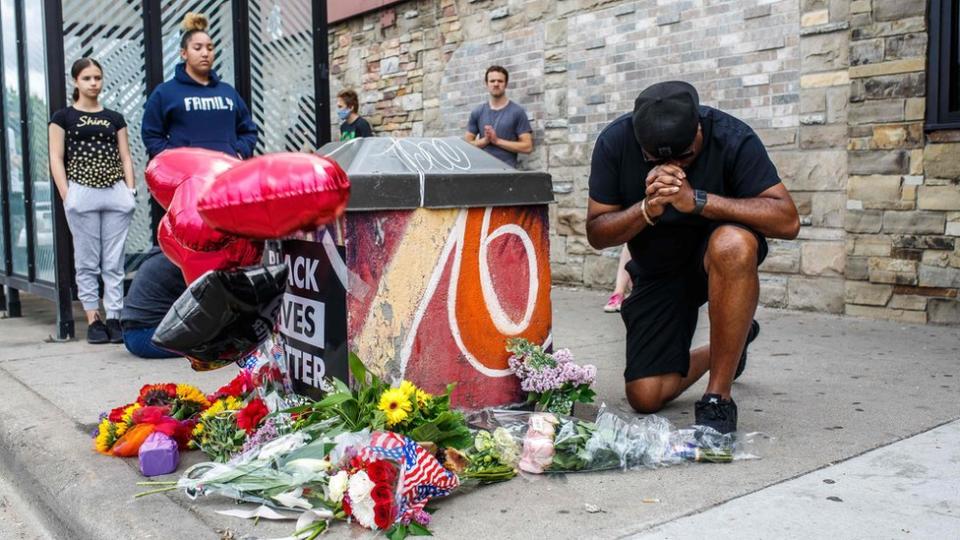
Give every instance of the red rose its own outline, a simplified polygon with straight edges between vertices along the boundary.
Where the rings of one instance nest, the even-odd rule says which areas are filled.
[[[385,483],[391,484],[397,479],[397,471],[393,464],[385,460],[379,460],[371,463],[367,466],[366,471],[371,480],[376,484]]]
[[[239,410],[236,417],[236,422],[238,427],[245,430],[249,434],[253,433],[259,424],[269,412],[263,401],[259,398],[255,398],[242,409]]]
[[[350,505],[349,498],[348,496],[344,496],[342,500],[342,507],[345,514],[345,515],[350,516],[352,515],[352,509]]]
[[[384,530],[388,529],[394,522],[395,507],[392,501],[391,502],[380,504],[375,504],[374,511],[375,524],[379,529]]]
[[[377,483],[371,491],[370,495],[373,501],[378,505],[390,502],[393,502],[394,496],[394,491],[391,486],[385,483]]]

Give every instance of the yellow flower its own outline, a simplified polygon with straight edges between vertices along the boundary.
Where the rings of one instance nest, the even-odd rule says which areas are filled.
[[[425,391],[418,388],[416,391],[416,400],[419,407],[423,407],[427,405],[427,404],[433,397],[432,395]]]
[[[412,404],[402,388],[387,389],[381,396],[379,404],[379,409],[385,413],[388,426],[393,426],[405,420],[412,409]]]
[[[129,424],[123,423],[118,423],[120,424],[115,424],[115,433],[118,438],[124,435],[126,432],[129,426]]]
[[[407,398],[412,400],[419,389],[411,382],[407,380],[403,380],[399,386],[399,388],[404,394]]]
[[[127,407],[124,411],[122,417],[122,421],[128,425],[132,424],[132,417],[134,413],[142,407],[139,403],[134,403]]]
[[[229,410],[237,410],[242,408],[243,403],[235,397],[229,396],[225,398],[218,399],[205,410],[201,417],[202,418],[208,418],[222,412]]]
[[[202,423],[198,423],[195,427],[192,432],[192,435],[195,437],[199,436],[203,433],[204,429],[204,424]]]
[[[104,419],[100,423],[98,427],[99,432],[95,440],[95,448],[98,452],[107,453],[113,445],[116,440],[114,429],[114,425],[108,419]]]
[[[202,407],[205,408],[210,405],[204,394],[197,388],[191,385],[183,384],[177,384],[177,399],[181,401],[190,401],[198,404]]]

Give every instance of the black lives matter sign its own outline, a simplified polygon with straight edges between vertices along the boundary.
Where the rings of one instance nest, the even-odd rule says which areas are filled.
[[[288,266],[288,280],[280,311],[280,331],[284,338],[285,355],[295,391],[315,399],[322,397],[321,380],[325,377],[336,377],[346,382],[348,368],[347,337],[346,290],[336,274],[322,243],[296,240],[284,240],[279,251],[267,252],[271,264],[283,262]],[[343,246],[335,246],[341,261],[345,259]]]

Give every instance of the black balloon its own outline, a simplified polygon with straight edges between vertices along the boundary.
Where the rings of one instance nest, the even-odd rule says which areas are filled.
[[[195,370],[201,371],[220,368],[244,358],[269,336],[275,324],[286,282],[288,269],[285,264],[269,266],[253,266],[230,271],[210,271],[194,281],[169,310],[154,334],[153,343],[158,346],[187,356]]]

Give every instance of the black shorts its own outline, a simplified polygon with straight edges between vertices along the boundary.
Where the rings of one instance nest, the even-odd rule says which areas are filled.
[[[708,299],[708,282],[703,263],[710,235],[723,223],[717,223],[709,228],[701,241],[695,260],[677,272],[652,277],[634,275],[628,262],[627,269],[633,279],[633,290],[621,306],[621,316],[626,326],[626,367],[624,373],[625,381],[629,382],[640,378],[676,372],[686,377],[689,366],[691,344],[697,324],[699,309]],[[750,230],[758,240],[758,267],[767,256],[768,246],[763,236],[743,225],[731,224]]]

